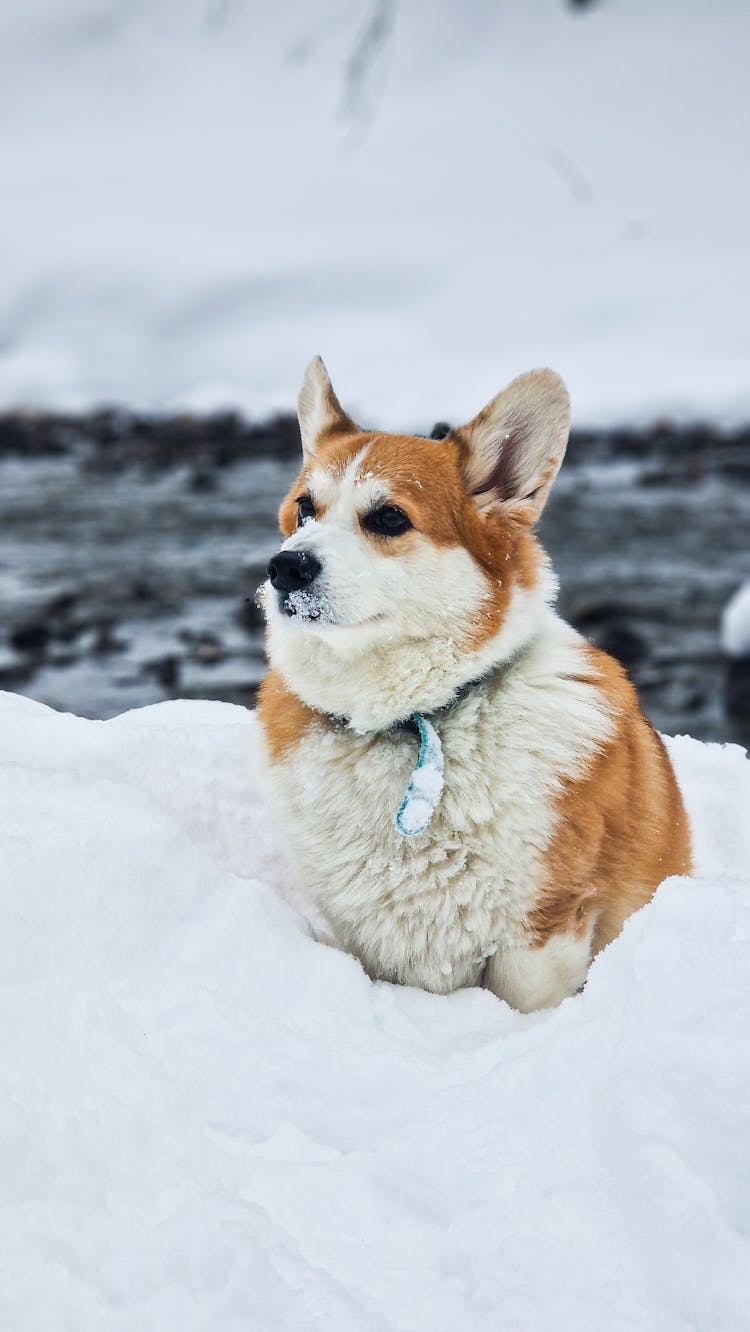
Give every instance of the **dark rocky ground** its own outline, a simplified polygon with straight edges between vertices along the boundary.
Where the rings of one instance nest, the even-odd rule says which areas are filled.
[[[116,411],[80,416],[0,416],[0,686],[94,718],[170,697],[212,697],[250,704],[263,667],[262,631],[253,596],[276,544],[275,509],[297,467],[298,435],[291,417],[252,428],[235,416],[154,419]],[[750,667],[735,667],[731,681],[717,641],[720,611],[737,585],[750,575],[750,429],[722,435],[707,427],[675,428],[665,424],[647,431],[576,432],[543,522],[542,534],[561,578],[561,609],[587,636],[622,659],[638,685],[648,714],[661,730],[750,742]]]

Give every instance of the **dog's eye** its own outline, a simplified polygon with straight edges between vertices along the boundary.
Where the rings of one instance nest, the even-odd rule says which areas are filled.
[[[363,524],[367,530],[379,535],[387,537],[394,537],[402,534],[408,530],[412,525],[406,514],[399,508],[395,506],[385,506],[372,512],[365,517]]]
[[[306,522],[315,518],[315,507],[310,495],[300,495],[296,500],[298,515],[298,526],[302,526]]]

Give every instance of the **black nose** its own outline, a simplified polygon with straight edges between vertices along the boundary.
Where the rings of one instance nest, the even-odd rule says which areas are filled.
[[[312,583],[321,569],[321,564],[310,551],[282,551],[273,557],[267,567],[267,572],[272,585],[277,590],[286,593],[300,590]]]

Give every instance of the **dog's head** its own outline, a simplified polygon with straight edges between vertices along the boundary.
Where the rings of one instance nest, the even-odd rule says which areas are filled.
[[[519,596],[529,606],[537,584],[550,596],[545,560],[532,533],[563,457],[568,435],[569,401],[562,379],[547,369],[516,378],[467,425],[439,440],[359,430],[340,405],[320,357],[307,367],[298,405],[303,455],[303,468],[279,512],[284,544],[268,565],[269,582],[261,590],[268,620],[271,657],[281,669],[292,660],[305,660],[313,672],[326,658],[351,659],[372,652],[393,660],[399,649],[439,642],[452,662],[471,657],[500,639],[510,617],[518,637]]]

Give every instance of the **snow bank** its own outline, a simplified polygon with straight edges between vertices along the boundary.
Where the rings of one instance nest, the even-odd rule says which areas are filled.
[[[750,657],[750,581],[747,581],[736,591],[724,608],[721,621],[721,644],[726,654],[731,657]]]
[[[0,995],[0,1323],[4,1332],[274,1330],[309,1332],[487,1330],[734,1332],[745,1323],[749,1264],[750,916],[750,767],[741,750],[676,740],[672,748],[696,826],[698,878],[669,881],[594,965],[585,992],[553,1012],[523,1018],[481,990],[441,997],[369,981],[352,958],[314,942],[301,918],[276,895],[290,883],[258,785],[254,716],[219,703],[164,703],[104,723],[83,721],[7,694],[0,696]]]
[[[583,12],[559,0],[504,0],[504,4],[380,0],[382,43],[366,43],[373,0],[265,5],[228,0],[64,0],[5,0],[0,9],[0,248],[4,262],[0,312],[0,401],[80,407],[106,399],[134,407],[205,408],[236,404],[255,416],[293,403],[304,363],[322,351],[347,404],[367,422],[404,427],[469,417],[513,373],[550,363],[569,380],[577,422],[650,417],[658,412],[728,418],[750,415],[747,239],[750,229],[746,129],[750,115],[750,9],[745,0],[607,0]]]

